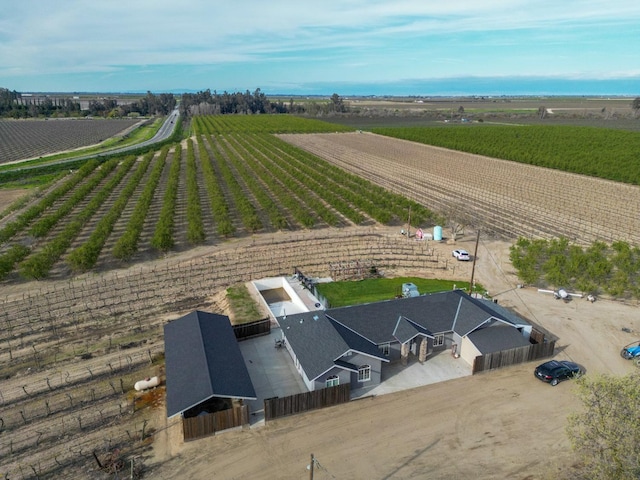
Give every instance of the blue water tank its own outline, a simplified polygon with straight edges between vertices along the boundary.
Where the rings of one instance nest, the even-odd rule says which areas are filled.
[[[436,241],[442,241],[442,227],[440,226],[434,226],[433,233],[433,239]]]

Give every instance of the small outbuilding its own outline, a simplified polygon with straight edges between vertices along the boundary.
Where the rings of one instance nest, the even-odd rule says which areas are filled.
[[[248,424],[248,412],[243,404],[243,400],[255,400],[257,397],[228,316],[200,311],[194,311],[184,316],[164,325],[165,348],[166,396],[167,417],[171,418],[181,414],[184,419],[203,417],[241,407],[240,423],[246,418]],[[209,420],[207,424],[214,430],[203,432],[200,427],[197,436],[203,436],[215,432],[215,421]],[[187,429],[185,424],[185,439],[187,439]]]

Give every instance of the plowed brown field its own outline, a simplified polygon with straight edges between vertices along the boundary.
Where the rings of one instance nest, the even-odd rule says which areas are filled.
[[[636,213],[640,204],[640,187],[455,151],[367,133],[280,135],[283,139],[360,176],[421,203],[428,207],[459,219],[462,223],[479,228],[484,232],[512,238],[519,236],[536,237],[556,237],[562,235],[577,243],[588,244],[595,240],[611,241],[624,240],[636,244],[640,243],[640,218]]]

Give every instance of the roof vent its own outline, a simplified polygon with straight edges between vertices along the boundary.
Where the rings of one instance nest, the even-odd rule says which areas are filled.
[[[313,318],[313,320],[317,321],[319,319],[318,315],[314,315]]]

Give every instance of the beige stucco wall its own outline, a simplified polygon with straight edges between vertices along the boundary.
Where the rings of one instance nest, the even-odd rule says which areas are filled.
[[[474,365],[475,357],[481,355],[481,353],[469,339],[467,336],[462,338],[461,343],[458,348],[458,352],[463,359],[468,363],[473,366]]]

